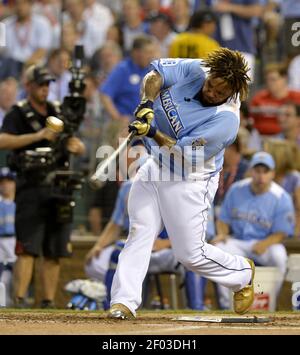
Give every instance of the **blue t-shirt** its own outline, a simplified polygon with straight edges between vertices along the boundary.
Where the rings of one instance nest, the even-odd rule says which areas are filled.
[[[252,18],[245,18],[241,17],[231,14],[232,21],[234,30],[234,36],[231,40],[226,40],[222,37],[221,33],[220,20],[218,23],[216,34],[216,39],[222,47],[226,47],[230,49],[237,50],[244,52],[255,54],[254,37],[254,31],[252,27]],[[231,0],[231,3],[239,5],[251,5],[258,4],[260,0]],[[222,16],[222,14],[219,15]]]
[[[0,198],[0,239],[2,235],[3,236],[14,236],[15,234],[15,226],[14,221],[15,223],[15,202],[6,200],[1,197]]]
[[[232,235],[237,239],[246,240],[251,240],[255,239],[260,240],[266,239],[269,235],[280,232],[284,233],[288,236],[292,236],[294,232],[294,225],[295,219],[293,203],[291,198],[287,192],[273,181],[268,192],[261,194],[254,194],[251,189],[251,177],[235,183],[230,188],[221,207],[219,219],[230,226]]]
[[[197,173],[203,166],[203,161],[206,161],[203,170],[205,174],[215,175],[222,168],[223,162],[224,148],[233,143],[237,135],[239,124],[239,99],[236,103],[232,101],[218,106],[205,106],[197,99],[197,95],[204,84],[208,72],[202,65],[202,61],[195,59],[162,59],[152,62],[152,66],[161,76],[163,80],[162,88],[159,96],[154,103],[155,118],[153,124],[162,132],[177,140],[176,144],[173,148],[174,153],[178,153],[179,160],[175,157],[173,162],[168,159],[162,159],[163,165],[182,176],[182,155],[186,163],[185,167],[194,169],[195,165]],[[153,139],[144,138],[145,145],[157,161],[164,153]],[[187,176],[188,168],[183,175]]]
[[[133,117],[133,114],[140,101],[140,88],[143,77],[147,74],[150,68],[142,68],[138,66],[133,62],[131,58],[127,58],[119,63],[113,70],[102,85],[99,91],[104,94],[109,96],[112,100],[118,111],[123,115],[128,115]]]

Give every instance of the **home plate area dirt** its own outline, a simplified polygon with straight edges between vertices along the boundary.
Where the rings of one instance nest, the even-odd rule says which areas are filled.
[[[239,334],[292,334],[300,334],[300,312],[258,313],[246,315],[249,317],[256,315],[259,319],[268,317],[270,322],[264,323],[218,323],[173,320],[183,316],[192,317],[231,317],[235,314],[227,313],[207,313],[179,311],[175,312],[168,311],[146,312],[139,312],[136,320],[127,321],[118,321],[107,319],[105,312],[65,311],[53,311],[49,312],[39,311],[0,310],[0,334],[4,335],[21,334],[37,334],[44,335],[48,334],[59,335],[65,334],[70,335],[80,334],[85,335],[159,335],[201,335],[216,334],[220,335]]]

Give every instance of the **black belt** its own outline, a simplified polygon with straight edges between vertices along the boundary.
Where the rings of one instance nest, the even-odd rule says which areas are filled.
[[[6,238],[15,237],[15,234],[3,234],[1,235],[0,236],[0,240],[2,238]]]

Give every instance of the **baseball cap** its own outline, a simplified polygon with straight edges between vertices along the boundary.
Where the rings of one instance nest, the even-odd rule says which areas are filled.
[[[55,77],[54,76],[50,74],[49,70],[45,67],[38,66],[36,65],[32,65],[26,70],[25,75],[28,82],[35,82],[38,84],[42,84],[46,82],[55,81]]]
[[[252,168],[258,165],[263,165],[270,169],[270,170],[274,170],[275,168],[275,163],[273,157],[269,153],[265,152],[258,152],[256,153],[255,153],[250,162],[250,168]]]
[[[7,167],[3,167],[1,168],[0,169],[0,179],[8,179],[15,180],[16,176],[17,175],[13,172]]]

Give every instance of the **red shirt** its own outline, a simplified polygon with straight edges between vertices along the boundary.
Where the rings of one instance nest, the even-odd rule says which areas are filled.
[[[288,94],[285,98],[281,99],[274,98],[269,91],[265,90],[261,90],[254,96],[250,104],[251,117],[253,117],[254,121],[254,127],[258,130],[260,134],[267,135],[272,135],[280,133],[281,129],[278,123],[277,116],[278,116],[279,108],[284,104],[291,101],[295,103],[300,104],[300,91],[296,91],[290,90]]]

